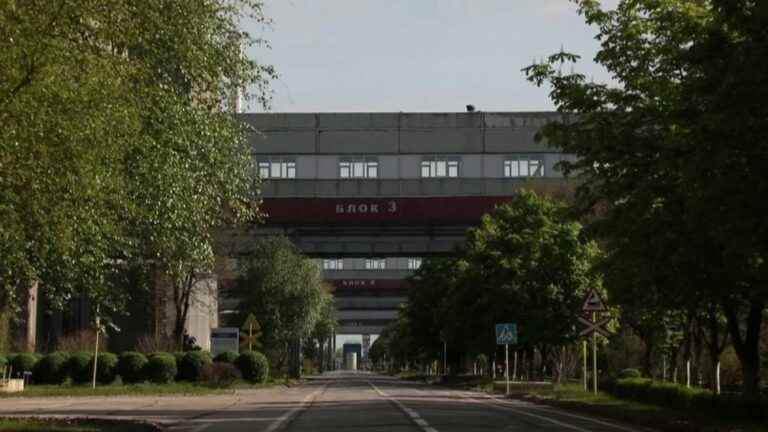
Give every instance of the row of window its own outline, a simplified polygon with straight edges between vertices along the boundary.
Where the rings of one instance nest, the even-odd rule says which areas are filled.
[[[528,155],[510,156],[504,160],[504,177],[544,177],[544,163],[541,157]],[[376,157],[365,157],[363,158],[341,158],[338,163],[338,172],[339,178],[379,178],[379,163]],[[420,164],[420,174],[422,178],[432,178],[459,177],[460,169],[460,159],[447,157],[423,158]],[[258,162],[258,170],[260,178],[291,179],[296,177],[296,160],[288,158],[280,158]]]
[[[387,263],[385,258],[365,258],[364,267],[367,270],[383,270],[387,269]],[[343,259],[322,259],[322,268],[325,270],[344,270],[344,263]],[[422,258],[408,258],[407,263],[407,269],[412,270],[417,270],[422,265]]]

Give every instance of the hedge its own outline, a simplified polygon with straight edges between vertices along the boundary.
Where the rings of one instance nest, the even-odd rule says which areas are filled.
[[[11,365],[13,369],[14,375],[27,371],[32,372],[39,359],[35,354],[31,353],[20,353],[13,356],[12,359]]]
[[[204,367],[213,363],[209,353],[202,351],[190,351],[185,353],[178,365],[178,375],[180,380],[189,381],[198,381]]]
[[[233,351],[227,351],[219,354],[215,357],[213,361],[219,363],[225,363],[234,364],[237,359],[239,354]]]
[[[115,381],[118,371],[118,366],[119,360],[116,354],[108,352],[103,352],[98,354],[97,371],[97,381],[102,384],[110,384]],[[93,367],[93,356],[91,356],[88,369],[92,371]]]
[[[164,353],[153,353],[148,358],[148,362],[146,366],[147,376],[151,382],[159,384],[164,384],[173,382],[177,373],[177,369],[176,360],[172,354]]]
[[[737,395],[716,395],[708,390],[696,388],[689,388],[682,385],[670,383],[656,382],[650,379],[636,378],[618,379],[608,391],[617,397],[670,408],[686,411],[716,412],[720,415],[727,416],[768,420],[768,400],[749,400]]]
[[[244,379],[256,383],[266,383],[269,377],[269,363],[266,357],[262,353],[250,351],[245,351],[239,355],[236,361],[236,366],[240,371]]]
[[[83,383],[91,382],[93,377],[92,360],[93,355],[89,352],[77,352],[72,354],[68,362],[68,370],[73,382],[82,384]]]
[[[118,367],[118,372],[123,382],[130,384],[142,382],[146,380],[146,365],[148,364],[148,360],[145,355],[137,352],[124,352],[119,356]]]
[[[65,382],[69,375],[68,364],[70,357],[69,353],[59,352],[54,352],[45,356],[34,366],[33,377],[36,383],[49,384],[61,384]]]

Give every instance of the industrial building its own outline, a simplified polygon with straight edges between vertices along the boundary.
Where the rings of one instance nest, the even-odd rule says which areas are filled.
[[[557,195],[567,195],[569,188],[557,166],[558,162],[574,158],[534,139],[541,127],[557,118],[558,114],[543,112],[496,113],[468,112],[464,113],[351,113],[241,114],[240,118],[255,129],[251,142],[261,178],[265,223],[250,230],[227,232],[222,239],[230,256],[247,253],[249,244],[258,236],[281,234],[293,240],[303,252],[317,259],[325,278],[334,285],[340,323],[339,334],[375,335],[396,316],[398,307],[406,299],[408,287],[405,279],[419,267],[424,257],[450,254],[462,243],[467,228],[478,223],[482,215],[511,197],[522,187]]]

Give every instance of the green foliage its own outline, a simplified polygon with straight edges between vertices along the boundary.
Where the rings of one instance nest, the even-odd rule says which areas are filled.
[[[84,383],[91,382],[93,375],[93,354],[89,352],[76,352],[71,355],[68,361],[67,367],[72,381],[76,383]]]
[[[47,355],[37,362],[34,368],[33,376],[36,383],[47,384],[62,384],[68,377],[69,354],[62,352],[55,352]]]
[[[208,386],[216,388],[222,388],[229,387],[242,377],[242,375],[232,362],[216,362],[204,366],[199,379],[200,382]]]
[[[245,380],[256,383],[266,383],[269,378],[269,363],[266,357],[262,353],[250,351],[245,351],[240,354],[236,361],[236,365]]]
[[[637,378],[618,379],[611,388],[611,393],[620,398],[686,411],[718,412],[722,416],[746,419],[767,419],[766,412],[767,405],[765,400],[746,399],[737,395],[715,395],[710,391],[697,388],[688,388],[679,384],[655,382],[649,379]]]
[[[234,363],[239,355],[237,352],[230,351],[226,351],[216,355],[213,361],[216,363],[225,363],[234,364]]]
[[[527,348],[544,345],[561,346],[576,340],[576,316],[585,293],[592,288],[600,289],[600,280],[592,268],[599,251],[594,243],[582,240],[581,226],[567,217],[564,204],[528,191],[521,191],[516,197],[484,216],[480,225],[468,231],[466,246],[455,258],[428,258],[409,281],[411,285],[408,302],[401,312],[397,321],[386,328],[381,335],[374,353],[378,359],[384,356],[398,364],[415,361],[424,362],[441,358],[444,340],[452,351],[493,354],[497,347],[493,330],[495,324],[501,322],[517,322],[519,330],[519,345]]]
[[[118,364],[118,373],[124,383],[130,384],[143,382],[147,380],[146,371],[146,367],[148,363],[147,357],[143,354],[136,352],[124,352],[120,354]]]
[[[668,345],[665,328],[679,313],[694,317],[703,313],[727,318],[728,331],[742,365],[744,392],[753,396],[759,391],[758,341],[768,294],[764,287],[768,268],[768,209],[762,204],[767,193],[768,112],[768,59],[760,54],[768,42],[768,20],[763,2],[622,0],[614,11],[604,10],[596,0],[577,0],[579,11],[594,29],[602,46],[595,58],[609,71],[617,85],[592,82],[579,72],[563,73],[579,56],[561,52],[523,70],[534,84],[552,86],[550,96],[564,117],[545,127],[542,134],[548,143],[578,157],[562,164],[565,174],[578,176],[577,210],[592,219],[590,231],[599,237],[607,253],[602,265],[610,297],[622,306],[622,320],[637,330],[649,347]],[[723,350],[721,341],[710,348],[716,354]]]
[[[204,367],[211,364],[212,360],[208,352],[200,351],[190,351],[185,353],[178,365],[178,369],[179,379],[181,380],[194,382],[199,380],[201,374]]]
[[[236,292],[241,301],[239,305],[240,315],[237,322],[243,322],[245,317],[252,313],[259,318],[263,335],[262,342],[267,349],[277,352],[277,367],[285,356],[285,348],[290,340],[309,337],[321,317],[325,296],[319,267],[314,261],[304,256],[300,252],[287,238],[277,237],[260,240],[254,245],[253,254],[241,261],[241,276],[237,282]]]
[[[29,372],[33,372],[37,363],[39,359],[34,353],[19,353],[12,356],[11,364],[13,368],[14,374],[23,372],[27,371]]]
[[[0,369],[7,367],[10,363],[6,356],[0,355]]]
[[[0,5],[0,124],[4,125],[0,145],[0,221],[0,264],[0,304],[20,307],[26,289],[35,280],[45,283],[47,301],[62,310],[70,298],[85,294],[104,320],[123,309],[130,291],[125,275],[130,267],[163,274],[185,293],[175,299],[185,306],[195,271],[207,271],[212,265],[213,249],[212,228],[253,220],[258,213],[257,180],[247,139],[248,128],[221,108],[221,100],[238,88],[266,105],[268,101],[267,83],[276,75],[270,66],[261,65],[243,55],[245,48],[265,44],[239,29],[241,19],[265,23],[260,0],[204,0],[200,2],[170,1],[85,0],[76,2],[5,2]]]
[[[110,384],[115,381],[115,379],[118,373],[119,359],[116,354],[107,352],[102,352],[98,354],[97,371],[97,382],[101,384]],[[93,357],[91,357],[88,369],[92,371],[93,369]]]
[[[172,354],[164,353],[153,353],[148,356],[148,362],[146,366],[146,374],[149,380],[153,383],[160,384],[164,384],[173,382],[177,374],[177,367],[175,358]]]

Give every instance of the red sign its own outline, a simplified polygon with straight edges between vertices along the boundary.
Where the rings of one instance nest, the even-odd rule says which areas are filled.
[[[482,215],[489,212],[497,205],[510,200],[512,197],[487,197],[451,197],[371,198],[264,198],[262,209],[266,215],[266,224],[332,224],[341,222],[378,223],[384,222],[426,224],[475,224],[479,222]]]

